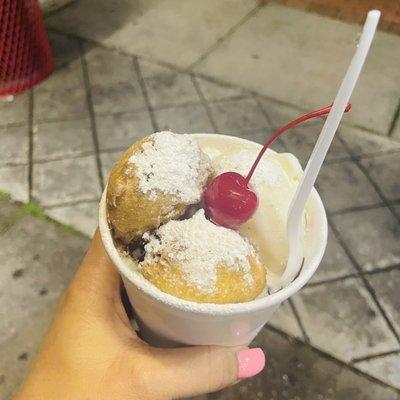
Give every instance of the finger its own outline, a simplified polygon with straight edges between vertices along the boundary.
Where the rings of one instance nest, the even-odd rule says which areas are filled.
[[[120,278],[118,272],[107,254],[103,246],[98,229],[96,231],[89,248],[78,270],[72,283],[72,285],[76,285],[79,289],[83,291],[86,296],[92,296],[96,299],[106,299],[114,298],[117,294],[119,298]]]
[[[203,394],[214,392],[231,385],[242,379],[253,376],[261,372],[265,365],[265,357],[263,351],[259,348],[252,349],[237,347],[198,346],[193,347],[174,349],[154,349],[158,353],[157,357],[162,366],[162,371],[159,376],[161,381],[166,383],[167,396],[174,398],[178,398]]]

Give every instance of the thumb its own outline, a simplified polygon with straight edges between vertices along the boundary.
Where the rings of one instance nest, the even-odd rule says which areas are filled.
[[[238,382],[241,379],[250,377],[255,375],[262,371],[265,365],[265,356],[261,348],[228,347],[210,346],[199,346],[174,349],[157,349],[158,356],[158,360],[163,367],[159,377],[161,382],[166,385],[167,396],[171,398],[179,398],[204,394],[217,391]]]
[[[120,279],[117,271],[107,254],[103,246],[100,235],[99,230],[97,229],[87,252],[73,280],[72,284],[77,284],[81,286],[85,289],[85,296],[96,294],[96,300],[101,300],[101,298],[110,298],[119,293]]]

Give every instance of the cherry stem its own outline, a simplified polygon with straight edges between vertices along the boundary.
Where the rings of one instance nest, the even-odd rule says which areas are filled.
[[[265,144],[259,153],[248,174],[245,180],[246,185],[248,184],[259,162],[263,156],[266,151],[273,142],[285,132],[291,128],[303,122],[312,118],[323,116],[329,114],[332,107],[332,105],[325,107],[311,112],[299,117],[285,125],[276,131],[269,139]],[[345,109],[345,113],[346,112],[350,111],[351,107],[351,103],[348,103]]]

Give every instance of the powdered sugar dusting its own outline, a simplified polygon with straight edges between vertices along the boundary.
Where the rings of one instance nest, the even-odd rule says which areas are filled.
[[[257,156],[257,153],[249,150],[242,150],[236,153],[225,155],[215,159],[215,168],[218,174],[223,172],[232,171],[239,173],[246,177]],[[256,169],[251,181],[256,186],[262,183],[266,183],[271,186],[279,185],[285,178],[284,173],[280,165],[273,160],[269,160],[265,155],[261,160]]]
[[[212,292],[216,284],[218,268],[222,265],[229,270],[237,271],[241,270],[245,272],[244,279],[247,284],[252,284],[252,278],[248,259],[250,255],[255,256],[255,252],[250,243],[236,232],[225,228],[216,226],[205,218],[204,210],[200,209],[191,219],[180,221],[171,221],[159,228],[155,234],[147,233],[142,237],[148,242],[145,246],[145,260],[139,264],[139,268],[147,263],[164,262],[175,265],[181,269],[188,283],[204,293]]]
[[[137,165],[136,174],[139,180],[139,187],[143,193],[148,194],[149,198],[154,201],[157,197],[157,193],[162,193],[175,196],[182,202],[189,204],[200,201],[203,189],[211,169],[209,158],[202,152],[194,138],[186,134],[176,134],[169,131],[162,131],[154,134],[150,136],[151,140],[143,144],[141,153],[132,155],[129,159],[129,162]]]

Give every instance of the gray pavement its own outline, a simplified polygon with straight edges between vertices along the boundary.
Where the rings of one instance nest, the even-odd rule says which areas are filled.
[[[297,10],[269,2],[251,0],[189,1],[172,0],[142,1],[134,2],[123,0],[80,0],[48,19],[49,26],[64,32],[69,32],[143,58],[169,64],[186,71],[194,72],[245,88],[303,109],[315,108],[332,100],[350,59],[360,32],[360,26]],[[378,31],[371,49],[371,53],[352,99],[356,106],[346,120],[353,124],[382,135],[390,134],[400,139],[399,123],[392,124],[399,106],[400,54],[400,38],[393,34]]]
[[[335,88],[335,77],[346,65],[328,71],[316,87],[301,87],[293,83],[312,81],[309,68],[318,76],[325,63],[332,60],[329,50],[310,46],[303,26],[305,22],[329,45],[338,31],[343,45],[337,56],[346,58],[359,27],[275,6],[260,7],[253,1],[185,2],[181,16],[167,12],[179,1],[138,2],[132,9],[133,2],[120,0],[95,7],[93,0],[80,0],[52,16],[48,22],[51,27],[68,31],[72,20],[76,23],[75,33],[100,42],[96,44],[71,36],[52,32],[51,39],[57,66],[56,72],[43,84],[9,102],[0,102],[0,191],[9,193],[14,200],[38,203],[47,215],[90,236],[96,227],[97,204],[111,167],[124,148],[147,133],[162,129],[170,129],[181,132],[219,132],[243,137],[262,143],[274,129],[299,115],[299,110],[328,103],[322,85]],[[385,394],[372,396],[380,386],[352,371],[358,370],[390,386],[400,388],[400,336],[398,292],[400,281],[400,197],[398,179],[400,172],[400,138],[395,114],[400,91],[395,51],[400,42],[400,37],[380,33],[366,73],[369,81],[361,80],[352,113],[346,116],[329,153],[317,185],[328,211],[330,226],[328,248],[322,264],[308,286],[278,311],[270,325],[286,334],[270,333],[278,343],[288,335],[305,343],[292,342],[281,354],[266,342],[266,352],[274,351],[284,370],[290,367],[284,363],[295,349],[339,376],[346,376],[338,385],[325,383],[313,374],[303,376],[293,387],[297,389],[303,385],[300,398],[354,398],[339,389],[356,381],[360,391],[355,398],[385,398]],[[275,144],[275,150],[293,152],[304,166],[323,123],[320,119],[298,127]],[[237,398],[256,398],[260,387],[273,388],[264,398],[296,398],[296,393],[285,389],[279,373],[269,387],[270,375],[263,375],[251,389],[233,389]],[[273,83],[291,96],[308,96],[310,102],[297,98],[282,97],[271,91],[271,69],[281,60],[281,74],[289,74],[296,82],[283,79]],[[296,53],[295,65],[290,41],[295,36],[304,51]],[[1,219],[13,214],[15,207],[7,206],[0,210]],[[1,282],[9,280],[10,271],[1,269]],[[201,44],[197,25],[208,31]],[[28,245],[23,252],[26,258],[33,257],[33,249]],[[40,295],[36,308],[45,307],[47,317],[52,309],[42,304]],[[159,31],[154,37],[145,27],[155,25]],[[201,69],[210,64],[219,68],[219,61],[225,70]],[[307,392],[308,388],[320,385],[322,392]],[[228,61],[238,51],[238,62]],[[71,266],[78,259],[62,261]],[[178,23],[189,18],[192,24]],[[13,251],[4,245],[0,251]],[[254,55],[249,46],[258,47]],[[16,346],[22,350],[23,338]],[[162,35],[168,25],[169,35]],[[197,61],[195,69],[186,70]],[[366,126],[357,121],[360,115]],[[365,121],[360,113],[369,114]],[[265,70],[268,61],[274,64]],[[265,50],[260,44],[266,39]],[[249,85],[251,79],[259,85]]]
[[[60,296],[73,274],[88,245],[88,239],[81,234],[71,233],[51,222],[33,215],[31,211],[38,211],[38,209],[25,207],[13,204],[6,200],[0,200],[0,249],[1,259],[0,306],[0,399],[4,400],[9,399],[20,383],[27,372],[42,337],[49,323]]]

